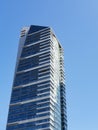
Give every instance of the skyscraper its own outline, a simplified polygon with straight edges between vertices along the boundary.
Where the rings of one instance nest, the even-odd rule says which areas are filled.
[[[50,27],[36,26],[32,25],[29,27],[24,27],[21,32],[18,52],[16,64],[15,72],[12,90],[11,99],[9,109],[7,125],[6,130],[67,130],[66,108],[65,88],[64,77],[64,64],[63,49],[60,44],[55,35]]]

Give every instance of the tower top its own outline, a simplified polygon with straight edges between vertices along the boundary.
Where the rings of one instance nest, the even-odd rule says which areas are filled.
[[[42,29],[49,28],[49,27],[44,26],[32,25],[31,24],[28,34],[33,33]]]

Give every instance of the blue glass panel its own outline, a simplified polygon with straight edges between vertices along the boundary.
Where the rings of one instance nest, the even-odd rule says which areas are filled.
[[[26,47],[24,47],[22,51],[21,58],[29,56],[33,54],[35,54],[39,52],[39,47],[40,43],[30,46]]]
[[[40,33],[38,33],[36,34],[30,35],[26,37],[25,45],[31,44],[40,40]]]
[[[27,84],[33,81],[36,81],[38,77],[38,70],[31,70],[33,71],[25,72],[20,74],[16,74],[14,85],[15,86],[24,85],[22,84]]]
[[[39,63],[39,56],[34,56],[36,57],[32,57],[27,59],[20,60],[19,63],[17,71],[21,71],[27,69],[34,67],[36,67]]]
[[[29,34],[36,32],[43,29],[48,28],[48,27],[41,26],[37,26],[31,25],[30,29],[28,33]]]

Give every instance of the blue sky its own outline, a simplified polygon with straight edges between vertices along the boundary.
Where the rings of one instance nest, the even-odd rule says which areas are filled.
[[[98,72],[98,0],[16,0],[0,0],[1,5],[0,10],[1,17],[0,20],[0,36],[1,34],[0,43],[0,60],[1,58],[0,66],[1,64],[0,71],[0,79],[1,83],[0,92],[0,130],[5,130],[7,118],[8,111],[8,107],[10,99],[11,92],[13,79],[15,65],[17,52],[18,48],[19,37],[21,28],[25,26],[34,25],[51,26],[55,32],[65,51],[65,62],[66,82],[67,104],[68,126],[68,130],[98,130]]]

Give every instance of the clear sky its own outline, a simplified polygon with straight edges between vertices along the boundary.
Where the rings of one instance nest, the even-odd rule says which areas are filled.
[[[55,32],[65,51],[65,62],[66,82],[67,104],[68,126],[68,130],[98,130],[98,0],[0,0],[0,41],[0,81],[1,85],[0,90],[0,130],[5,130],[7,120],[8,108],[12,87],[13,78],[15,65],[18,46],[19,37],[21,28],[24,26],[34,25],[51,26]]]

